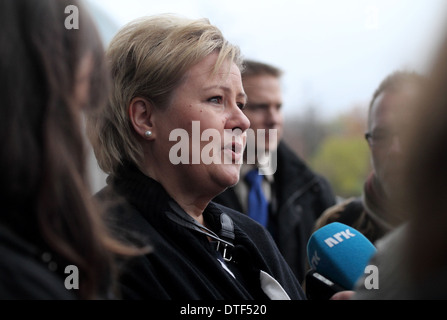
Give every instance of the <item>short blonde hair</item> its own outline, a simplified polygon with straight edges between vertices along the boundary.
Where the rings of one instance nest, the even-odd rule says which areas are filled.
[[[128,24],[121,29],[112,40],[107,51],[107,59],[110,64],[113,83],[109,106],[101,113],[88,118],[88,133],[93,146],[98,163],[101,169],[108,174],[113,174],[122,163],[129,162],[139,166],[143,157],[143,150],[137,139],[128,114],[128,108],[131,100],[138,96],[144,98],[152,103],[155,108],[166,108],[169,104],[173,91],[182,83],[188,70],[213,52],[220,52],[215,68],[216,71],[226,59],[230,59],[242,70],[242,59],[239,48],[229,43],[218,28],[210,24],[209,19],[200,19],[194,20],[172,15],[158,15],[138,19]]]

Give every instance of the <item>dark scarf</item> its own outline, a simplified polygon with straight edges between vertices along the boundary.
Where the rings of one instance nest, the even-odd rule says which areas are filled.
[[[403,222],[403,219],[399,217],[397,209],[389,197],[385,193],[381,184],[374,173],[372,172],[368,177],[364,185],[363,200],[364,209],[366,213],[385,233],[393,229]]]

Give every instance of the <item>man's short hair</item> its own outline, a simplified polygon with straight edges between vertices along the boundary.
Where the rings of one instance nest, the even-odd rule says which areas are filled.
[[[282,70],[272,65],[252,60],[247,59],[243,61],[242,79],[252,76],[269,75],[278,78],[282,76],[283,72]]]
[[[368,127],[370,122],[372,107],[374,103],[380,94],[384,92],[397,92],[405,86],[409,84],[414,84],[418,87],[422,86],[426,78],[419,73],[412,71],[399,70],[394,72],[389,75],[381,82],[379,86],[375,91],[369,105],[368,114]]]

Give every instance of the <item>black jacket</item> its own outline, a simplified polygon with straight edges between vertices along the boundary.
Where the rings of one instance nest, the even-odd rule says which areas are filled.
[[[278,145],[277,156],[277,169],[274,174],[275,190],[274,208],[270,209],[269,227],[280,251],[298,279],[301,284],[305,277],[307,254],[307,243],[316,221],[325,209],[335,204],[335,196],[327,180],[314,172],[282,142]],[[213,200],[218,203],[242,212],[242,207],[233,187],[229,188]]]
[[[78,299],[73,291],[66,289],[64,285],[63,266],[57,265],[48,251],[41,250],[36,246],[23,239],[5,227],[0,225],[0,300],[67,300]]]
[[[118,176],[108,178],[108,185],[98,193],[97,197],[110,206],[109,211],[111,215],[110,223],[117,233],[125,239],[149,244],[153,250],[148,254],[134,258],[123,264],[121,280],[123,299],[159,299],[164,300],[175,299],[190,300],[247,299],[263,299],[267,298],[260,288],[259,279],[259,270],[265,271],[277,280],[292,299],[305,299],[300,285],[280,253],[271,237],[264,228],[244,215],[230,209],[210,203],[203,214],[207,223],[217,234],[219,227],[218,221],[220,213],[225,212],[234,222],[235,246],[232,252],[233,260],[227,264],[238,280],[234,279],[220,264],[215,248],[205,235],[185,227],[168,218],[173,214],[173,200],[159,183],[144,175],[134,167],[122,167]]]

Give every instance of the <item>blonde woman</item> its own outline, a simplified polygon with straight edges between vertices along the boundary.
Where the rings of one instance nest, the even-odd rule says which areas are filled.
[[[193,20],[170,15],[162,15],[140,19],[125,26],[113,39],[107,53],[112,69],[114,89],[109,108],[89,121],[90,135],[100,167],[109,174],[108,185],[96,196],[111,205],[110,211],[115,213],[116,232],[146,237],[153,249],[151,253],[134,260],[125,266],[121,280],[125,299],[302,299],[305,294],[266,230],[247,216],[211,202],[214,197],[238,182],[241,159],[246,142],[246,133],[250,125],[242,110],[247,101],[241,80],[241,56],[238,48],[227,41],[218,29],[205,19]]]

